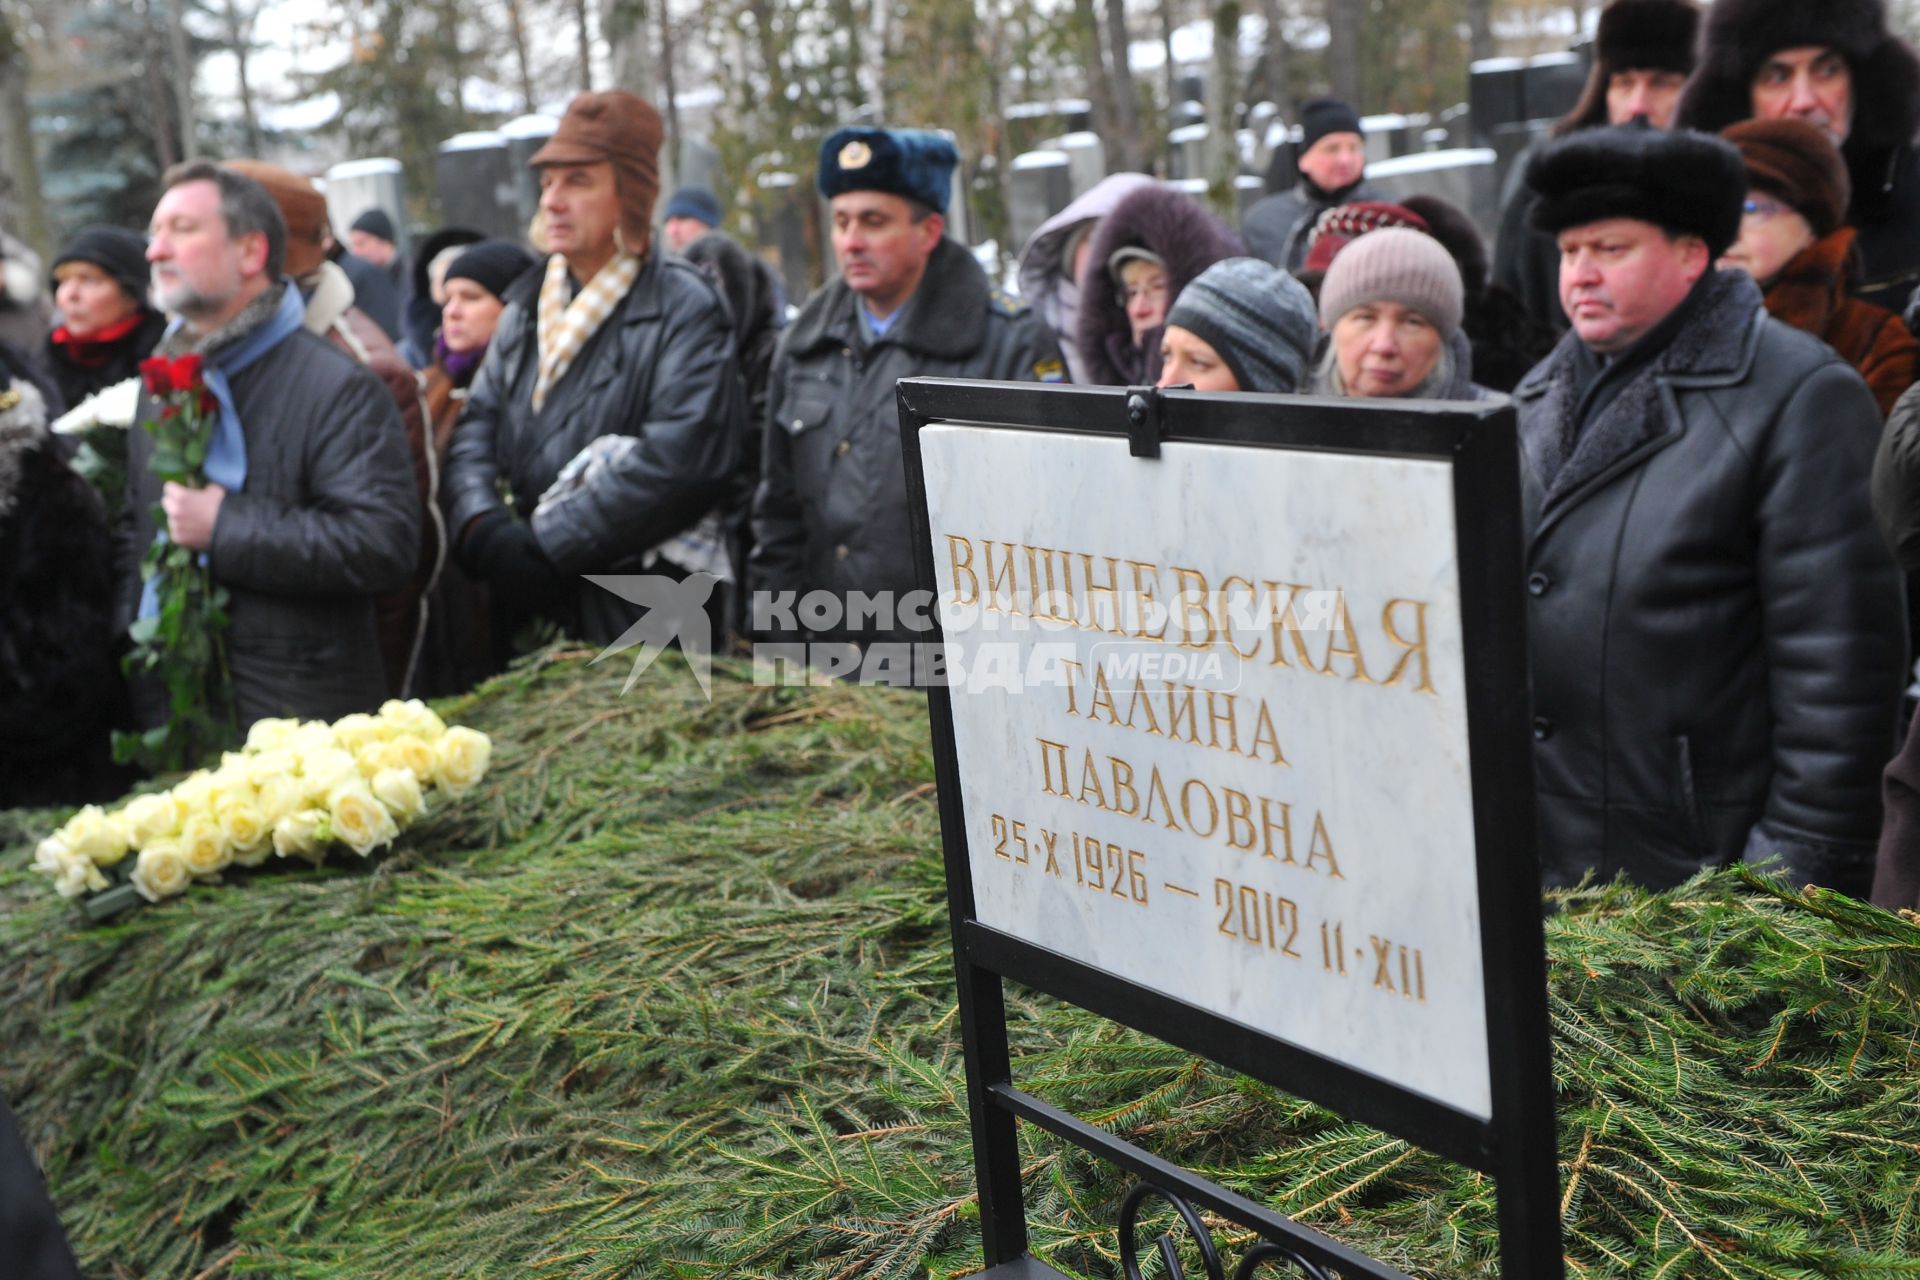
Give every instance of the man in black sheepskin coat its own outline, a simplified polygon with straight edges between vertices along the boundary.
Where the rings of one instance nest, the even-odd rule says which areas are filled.
[[[1700,46],[1700,64],[1681,101],[1680,123],[1712,133],[1745,118],[1801,117],[1824,128],[1842,148],[1854,189],[1847,222],[1856,229],[1862,275],[1853,296],[1899,313],[1920,280],[1920,158],[1913,143],[1920,120],[1920,60],[1912,47],[1889,31],[1884,0],[1716,0],[1707,16]]]

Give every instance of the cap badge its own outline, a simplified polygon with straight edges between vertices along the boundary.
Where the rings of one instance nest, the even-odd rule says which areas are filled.
[[[873,155],[870,147],[866,142],[855,139],[848,142],[842,147],[838,155],[838,163],[841,168],[849,170],[864,168],[870,161]]]

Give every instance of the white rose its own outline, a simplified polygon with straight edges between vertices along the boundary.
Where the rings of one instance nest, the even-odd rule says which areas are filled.
[[[254,788],[264,788],[271,779],[294,776],[298,773],[299,757],[291,750],[285,747],[277,747],[248,755],[245,759],[245,775]]]
[[[171,837],[179,831],[184,816],[181,806],[171,793],[156,793],[137,797],[128,803],[124,812],[130,841],[136,847],[143,848],[154,841]]]
[[[396,734],[411,734],[431,744],[446,732],[445,722],[418,698],[405,701],[389,700],[380,707],[380,718],[391,726]]]
[[[258,866],[271,852],[271,827],[257,804],[251,799],[236,797],[228,800],[219,811],[218,828],[224,842],[230,850],[232,861],[243,866]]]
[[[410,769],[388,768],[377,773],[371,781],[371,789],[375,797],[390,811],[397,822],[405,824],[425,813],[426,805],[420,782]]]
[[[49,875],[58,875],[71,855],[71,851],[62,836],[56,834],[42,839],[36,847],[33,869]]]
[[[436,757],[434,773],[435,783],[451,797],[458,798],[474,787],[484,776],[490,763],[491,741],[485,734],[462,726],[447,729],[445,734],[434,746]]]
[[[268,776],[258,784],[255,803],[259,811],[262,822],[269,831],[283,818],[304,807],[305,799],[301,781],[289,773]]]
[[[289,738],[301,727],[297,719],[282,719],[264,718],[255,722],[248,731],[246,745],[249,751],[265,751],[285,747]]]
[[[61,897],[70,898],[78,897],[87,892],[103,890],[108,887],[109,882],[96,865],[90,859],[69,850],[55,879],[54,889]]]
[[[61,830],[61,838],[71,850],[98,866],[110,866],[120,861],[128,851],[127,833],[122,825],[108,816],[97,806],[89,805],[77,812]]]
[[[362,856],[366,856],[377,846],[388,843],[398,835],[398,829],[392,816],[363,781],[355,781],[336,788],[328,799],[328,813],[334,837]]]
[[[380,772],[392,766],[389,762],[389,744],[385,742],[372,742],[361,746],[354,754],[357,767],[362,778],[369,781]]]
[[[208,814],[196,814],[188,818],[183,827],[178,840],[180,852],[191,875],[198,876],[214,875],[232,862],[232,850],[223,836],[219,823]]]
[[[350,752],[356,753],[367,744],[384,741],[388,735],[387,727],[372,715],[356,713],[341,718],[332,725],[332,733],[339,746]]]
[[[177,843],[171,840],[159,840],[142,847],[129,879],[138,892],[151,903],[184,892],[190,878],[186,862]]]
[[[360,778],[359,770],[353,756],[337,747],[327,747],[304,752],[299,757],[300,772],[303,782],[303,790],[309,802],[317,806],[325,803],[328,795],[342,785]]]
[[[214,807],[213,800],[216,785],[214,776],[206,770],[199,770],[189,776],[173,787],[173,796],[188,816],[196,812],[210,813]]]
[[[391,767],[401,767],[410,770],[422,785],[432,784],[438,764],[438,758],[433,743],[417,735],[409,733],[398,737],[388,745],[387,760]]]
[[[328,821],[326,812],[316,809],[304,809],[281,818],[275,825],[273,831],[273,849],[279,857],[305,857],[317,864],[321,862],[324,856],[320,843]]]

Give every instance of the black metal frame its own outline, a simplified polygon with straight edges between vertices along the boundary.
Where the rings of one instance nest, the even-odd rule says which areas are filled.
[[[1133,1173],[1178,1209],[1188,1200],[1260,1233],[1267,1242],[1243,1260],[1235,1276],[1250,1276],[1267,1260],[1343,1277],[1407,1280],[1392,1269],[1022,1092],[1012,1084],[1003,980],[1046,992],[1487,1173],[1496,1180],[1503,1274],[1513,1280],[1562,1280],[1563,1271],[1555,1120],[1527,691],[1522,586],[1522,535],[1514,411],[1508,404],[1346,400],[916,379],[898,385],[899,414],[920,585],[931,592],[936,581],[919,432],[937,422],[1129,439],[1131,454],[1152,466],[1160,441],[1436,459],[1452,468],[1492,1098],[1489,1121],[979,923],[976,914],[948,688],[928,690],[986,1264],[990,1276],[1034,1278],[1056,1274],[1028,1256],[1016,1124],[1025,1119]]]

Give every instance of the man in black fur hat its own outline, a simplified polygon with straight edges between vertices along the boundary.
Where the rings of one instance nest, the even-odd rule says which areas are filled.
[[[1853,296],[1899,312],[1920,281],[1920,159],[1913,143],[1920,120],[1920,59],[1911,46],[1888,30],[1884,0],[1716,0],[1707,17],[1700,47],[1701,62],[1681,101],[1680,120],[1687,127],[1716,132],[1746,118],[1801,118],[1824,128],[1842,149],[1853,187],[1847,222],[1856,229],[1862,273]]]
[[[1555,124],[1550,137],[1561,138],[1579,130],[1645,118],[1656,129],[1670,128],[1683,87],[1694,64],[1693,48],[1700,12],[1690,0],[1615,0],[1601,12],[1595,40],[1594,60],[1583,94],[1573,109]],[[1558,299],[1558,252],[1551,238],[1529,228],[1529,217],[1535,201],[1522,180],[1531,152],[1512,165],[1495,245],[1494,283],[1518,298],[1530,318],[1558,335],[1568,327]]]
[[[1898,575],[1873,526],[1866,494],[1881,419],[1860,375],[1820,341],[1765,316],[1760,291],[1745,273],[1713,270],[1740,227],[1746,176],[1738,151],[1717,137],[1638,125],[1581,130],[1548,146],[1528,167],[1537,228],[1555,237],[1561,253],[1560,295],[1573,329],[1515,391],[1522,443],[1536,772],[1543,869],[1549,885],[1620,874],[1651,888],[1669,888],[1701,869],[1738,860],[1773,864],[1791,878],[1864,894],[1871,874],[1880,811],[1879,774],[1893,743],[1906,645]]]

